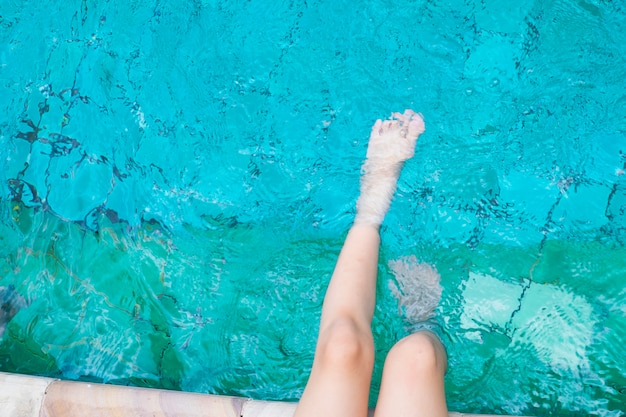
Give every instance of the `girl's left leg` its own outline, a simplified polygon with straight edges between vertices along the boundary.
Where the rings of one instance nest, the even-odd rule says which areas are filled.
[[[374,345],[370,326],[374,307],[379,245],[380,241],[378,228],[364,225],[354,225],[349,232],[341,252],[324,300],[318,340],[312,370],[306,387],[295,414],[296,417],[344,417],[348,416],[365,417],[367,413],[369,391],[374,359]]]
[[[375,412],[375,417],[447,417],[448,413],[445,396],[444,385],[444,376],[447,366],[447,358],[445,350],[439,339],[435,334],[428,331],[420,331],[404,338],[393,347],[386,358],[378,401]]]

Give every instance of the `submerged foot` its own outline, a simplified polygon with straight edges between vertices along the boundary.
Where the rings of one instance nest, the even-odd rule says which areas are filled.
[[[396,112],[392,114],[391,118],[384,121],[378,119],[372,129],[367,154],[367,159],[372,161],[375,160],[380,164],[384,163],[393,164],[407,160],[413,156],[416,142],[419,135],[424,132],[424,122],[420,114],[416,113],[412,110],[407,110],[403,113]]]
[[[388,264],[395,277],[395,281],[390,281],[389,286],[398,302],[400,311],[404,314],[407,320],[413,325],[419,324],[434,316],[436,307],[439,303],[442,293],[442,288],[440,284],[440,275],[435,269],[426,263],[420,263],[414,255],[398,258],[400,259],[389,261]]]
[[[421,115],[406,109],[404,113],[392,113],[391,118],[384,121],[378,119],[372,128],[367,153],[367,158],[362,168],[361,185],[361,194],[357,202],[357,215],[354,222],[379,226],[382,222],[389,208],[396,186],[397,181],[404,161],[412,157],[418,136],[424,132],[424,123]]]

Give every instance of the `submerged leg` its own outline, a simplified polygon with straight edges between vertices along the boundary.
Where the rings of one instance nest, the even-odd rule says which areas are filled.
[[[361,181],[361,194],[357,203],[357,213],[354,224],[348,234],[333,273],[324,301],[318,339],[313,366],[308,382],[295,414],[298,417],[366,416],[369,391],[374,359],[374,348],[371,330],[371,324],[375,303],[376,283],[380,240],[379,228],[389,207],[404,160],[412,157],[417,138],[424,130],[423,118],[408,109],[404,114],[394,113],[393,118],[385,121],[377,121],[372,130]]]

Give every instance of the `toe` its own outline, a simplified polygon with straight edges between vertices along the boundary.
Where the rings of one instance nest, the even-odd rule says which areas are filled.
[[[378,119],[375,123],[372,128],[372,134],[376,134],[378,135],[380,134],[380,130],[382,127],[383,123],[381,119]]]
[[[415,136],[419,135],[424,132],[425,128],[424,122],[422,117],[420,114],[414,113],[413,112],[413,116],[408,124],[408,126],[409,132],[411,136]]]
[[[403,116],[410,120],[416,116],[418,114],[411,109],[405,109]]]

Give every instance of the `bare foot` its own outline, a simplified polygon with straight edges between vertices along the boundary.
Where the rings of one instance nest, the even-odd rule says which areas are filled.
[[[434,316],[434,312],[440,300],[442,292],[442,288],[440,284],[440,275],[435,269],[426,263],[419,263],[414,255],[411,255],[387,262],[389,266],[396,278],[395,282],[391,281],[389,285],[392,292],[398,301],[400,310],[410,323],[414,325],[418,324]]]
[[[416,142],[419,135],[424,132],[424,122],[420,114],[408,109],[403,113],[394,112],[390,119],[383,121],[379,119],[373,126],[368,147],[367,158],[378,165],[382,163],[393,164],[407,160],[413,156]]]
[[[361,194],[357,202],[357,215],[354,223],[366,224],[380,226],[388,210],[396,188],[396,184],[404,161],[412,157],[418,136],[424,132],[424,123],[421,115],[406,109],[404,113],[393,113],[391,118],[385,121],[377,120],[372,129],[367,152],[367,158],[362,167],[361,186]]]

